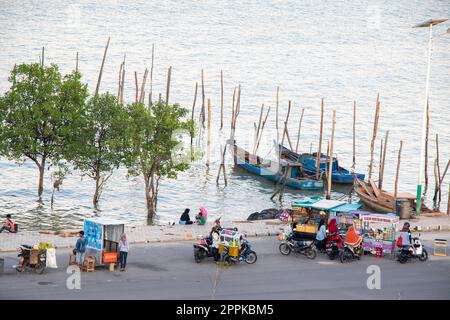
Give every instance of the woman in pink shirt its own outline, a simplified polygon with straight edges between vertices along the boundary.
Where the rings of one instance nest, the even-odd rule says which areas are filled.
[[[16,232],[15,228],[15,224],[14,220],[11,219],[11,215],[9,214],[6,215],[6,219],[3,224],[3,225],[0,229],[0,233],[4,231],[5,230],[10,231],[8,232],[14,233]]]

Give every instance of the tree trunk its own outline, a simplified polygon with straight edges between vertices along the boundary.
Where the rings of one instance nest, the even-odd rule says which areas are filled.
[[[93,198],[93,204],[96,209],[99,201],[100,187],[100,176],[99,172],[96,172],[95,181],[96,183],[95,188],[95,192]]]
[[[42,195],[43,191],[43,182],[45,167],[45,157],[43,157],[39,166],[38,165],[39,171],[39,178],[38,189],[38,193],[39,199]]]
[[[149,223],[152,223],[154,214],[155,212],[155,202],[156,194],[154,191],[154,179],[149,176],[145,175],[144,174],[145,188],[146,203],[147,209],[147,218]]]

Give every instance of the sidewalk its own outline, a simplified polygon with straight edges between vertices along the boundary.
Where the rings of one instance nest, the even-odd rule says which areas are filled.
[[[210,231],[212,227],[212,222],[203,226],[195,225],[186,225],[164,226],[159,225],[151,226],[142,225],[138,226],[126,226],[125,230],[127,237],[131,244],[138,243],[164,242],[185,241],[196,241],[199,237],[207,235]],[[22,244],[37,244],[42,241],[51,243],[60,248],[68,248],[73,247],[76,241],[77,237],[63,237],[55,235],[44,234],[34,231],[28,231],[15,234],[3,233],[0,234],[0,251],[15,251]],[[239,231],[246,235],[247,237],[276,236],[287,227],[287,223],[283,223],[278,220],[260,220],[258,221],[223,221],[222,225],[226,227],[237,227]],[[409,220],[413,230],[424,232],[431,231],[450,231],[450,217],[446,216],[440,217],[423,217],[425,216],[413,220]],[[399,226],[400,227],[408,220],[401,220]]]
[[[193,241],[209,234],[213,224],[212,222],[203,226],[197,225],[187,225],[163,226],[159,225],[149,226],[144,225],[136,226],[125,226],[125,232],[128,239],[131,244],[157,242]],[[5,251],[15,251],[22,244],[29,244],[33,245],[42,242],[48,242],[53,244],[59,248],[67,248],[72,247],[76,244],[77,237],[62,237],[57,235],[45,234],[34,231],[24,231],[16,234],[4,233],[0,233],[0,252]],[[227,227],[237,227],[239,231],[249,237],[276,236],[288,225],[278,220],[261,220],[259,221],[222,221],[222,226]]]

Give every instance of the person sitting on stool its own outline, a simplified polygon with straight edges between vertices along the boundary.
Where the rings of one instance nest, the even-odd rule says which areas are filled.
[[[6,220],[3,222],[3,226],[0,229],[0,233],[4,231],[5,230],[10,232],[11,233],[16,233],[15,223],[14,220],[11,219],[11,214],[7,214],[6,216]]]

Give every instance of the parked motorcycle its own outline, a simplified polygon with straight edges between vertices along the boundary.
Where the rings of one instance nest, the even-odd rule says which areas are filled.
[[[340,249],[342,241],[341,237],[339,235],[335,235],[327,238],[326,249],[326,253],[331,261],[332,260],[333,260],[340,255],[341,249]]]
[[[201,239],[199,244],[195,244],[193,245],[194,251],[194,259],[196,263],[200,263],[203,259],[213,257],[212,244],[212,240],[211,235],[207,237]]]
[[[37,274],[42,274],[46,267],[46,254],[33,249],[33,247],[29,245],[22,245],[18,248],[19,252],[18,256],[19,258],[19,263],[16,267],[17,272],[24,272],[27,268],[34,269]]]
[[[348,244],[344,244],[344,246],[341,251],[339,255],[341,263],[343,263],[352,260],[356,260],[354,259],[360,260],[360,258],[362,254],[362,248],[361,244],[354,246]]]
[[[293,238],[294,233],[290,233],[292,234],[287,235],[285,240],[279,245],[279,250],[281,254],[285,255],[289,255],[292,251],[298,253],[305,255],[308,259],[315,259],[317,255],[317,250],[315,245],[315,241],[311,240],[303,240],[299,239],[297,240]]]
[[[235,257],[236,256],[230,256],[228,253],[228,247],[224,247],[224,251],[223,258],[224,261],[229,264],[235,264],[241,261],[243,261],[248,264],[254,264],[257,260],[257,256],[256,252],[252,250],[252,247],[248,241],[244,239],[242,242],[240,249],[239,255]]]
[[[419,261],[423,262],[427,260],[428,258],[428,254],[418,237],[413,237],[412,240],[412,245],[403,246],[399,246],[399,250],[397,253],[397,259],[401,264],[405,263],[410,259],[415,259],[415,258],[419,259]]]

